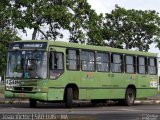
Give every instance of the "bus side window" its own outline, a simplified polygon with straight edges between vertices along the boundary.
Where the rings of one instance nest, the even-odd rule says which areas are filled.
[[[123,63],[122,65],[123,61],[123,56],[119,54],[112,54],[111,57],[111,71],[117,73],[123,72]]]
[[[97,52],[96,55],[96,68],[98,72],[108,72],[110,67],[109,65],[110,61],[110,57],[108,53]]]
[[[150,74],[154,74],[152,75],[157,74],[157,69],[156,65],[157,67],[157,62],[156,58],[149,58],[148,63],[149,67],[148,65],[148,73]]]
[[[136,63],[135,56],[127,55],[125,57],[125,72],[128,73],[135,73],[136,71]]]
[[[148,70],[147,72],[147,58],[145,57],[139,56],[138,59],[138,73],[143,74],[147,74]]]
[[[57,52],[51,52],[50,55],[49,64],[50,62],[49,66],[50,72],[50,78],[52,79],[56,79],[57,78],[62,74],[64,70],[63,57],[63,53]]]
[[[66,66],[68,70],[79,70],[79,50],[73,50],[71,49],[66,51],[66,57],[67,55],[66,60]]]
[[[81,63],[81,67],[82,71],[95,71],[95,55],[93,51],[81,51],[81,56],[80,57]]]

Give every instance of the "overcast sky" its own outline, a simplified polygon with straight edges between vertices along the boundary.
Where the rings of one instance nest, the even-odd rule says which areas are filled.
[[[95,9],[97,13],[108,13],[115,8],[115,4],[117,4],[121,7],[123,7],[127,9],[134,9],[149,10],[154,10],[160,13],[160,1],[158,0],[86,0],[89,2],[93,9]]]

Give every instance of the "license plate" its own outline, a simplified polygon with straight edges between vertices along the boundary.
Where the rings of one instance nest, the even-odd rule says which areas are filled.
[[[6,86],[19,86],[20,81],[18,80],[16,80],[6,79]]]

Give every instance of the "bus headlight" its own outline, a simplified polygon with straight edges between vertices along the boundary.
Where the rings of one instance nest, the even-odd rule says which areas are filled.
[[[6,86],[6,90],[13,90],[14,89],[13,86]]]
[[[35,91],[40,92],[47,92],[48,89],[46,88],[38,88],[38,87],[34,89]]]

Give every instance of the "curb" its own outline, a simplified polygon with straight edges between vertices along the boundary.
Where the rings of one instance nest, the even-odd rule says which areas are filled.
[[[160,104],[160,100],[137,100],[133,103],[138,104],[142,103],[145,104]]]
[[[16,103],[21,104],[27,103],[28,104],[30,102],[26,101],[0,101],[0,104],[18,104]]]
[[[4,100],[0,101],[0,104],[27,104],[30,102],[27,100],[14,100],[10,99],[12,100]],[[160,104],[160,100],[136,100],[135,99],[134,104]],[[77,103],[91,103],[87,101],[82,101],[80,102],[74,102]],[[108,104],[112,104],[114,102],[108,102]]]

